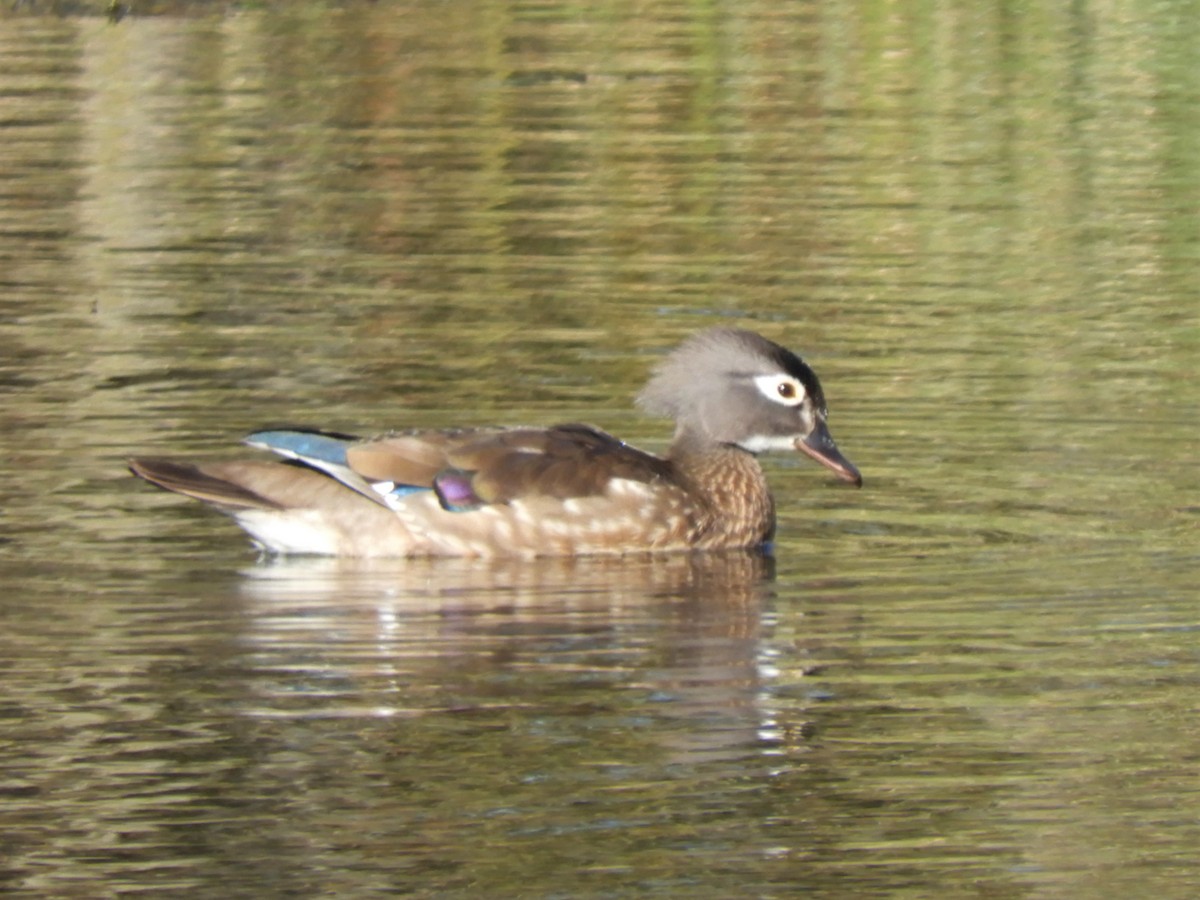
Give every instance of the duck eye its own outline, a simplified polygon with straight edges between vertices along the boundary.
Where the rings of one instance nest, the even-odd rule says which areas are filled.
[[[763,395],[774,402],[789,407],[797,407],[805,401],[806,393],[802,384],[794,376],[781,375],[761,375],[754,378],[755,385]]]

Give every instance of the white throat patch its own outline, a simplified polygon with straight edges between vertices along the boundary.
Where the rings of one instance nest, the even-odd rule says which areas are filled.
[[[737,445],[743,449],[756,454],[764,452],[776,451],[781,452],[795,451],[796,436],[766,435],[753,435],[743,440],[739,441]]]

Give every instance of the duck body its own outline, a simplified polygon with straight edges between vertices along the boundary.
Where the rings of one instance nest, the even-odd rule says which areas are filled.
[[[284,461],[243,460],[197,464],[167,459],[136,458],[129,461],[133,473],[161,487],[199,499],[227,513],[263,548],[274,553],[369,557],[400,556],[537,556],[746,548],[770,542],[775,530],[775,506],[756,454],[770,449],[799,449],[833,469],[843,479],[861,485],[859,472],[839,453],[825,426],[825,404],[816,376],[797,356],[752,332],[718,328],[695,336],[666,358],[638,399],[644,408],[676,419],[676,436],[666,457],[646,453],[588,425],[401,431],[368,438],[304,429],[267,430],[247,436],[246,444],[284,456]]]
[[[606,433],[580,424],[540,429],[527,428],[398,432],[364,440],[301,430],[264,431],[247,437],[246,443],[295,459],[300,466],[258,461],[230,461],[197,466],[165,460],[132,460],[133,472],[150,481],[206,501],[227,512],[266,549],[276,553],[357,556],[424,556],[561,555],[754,546],[770,539],[774,526],[773,504],[760,466],[753,455],[735,447],[693,458],[663,459],[628,446]]]

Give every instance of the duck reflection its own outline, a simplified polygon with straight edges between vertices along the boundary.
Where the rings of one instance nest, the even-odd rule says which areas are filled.
[[[653,732],[652,744],[669,750],[675,763],[755,752],[769,714],[760,709],[762,605],[773,577],[773,560],[768,554],[741,552],[612,558],[554,558],[534,561],[424,560],[362,562],[336,559],[281,560],[247,569],[242,587],[249,605],[248,640],[256,690],[244,711],[255,716],[311,718],[372,716],[417,719],[454,713],[481,725],[555,732],[567,742],[599,730],[641,743]]]

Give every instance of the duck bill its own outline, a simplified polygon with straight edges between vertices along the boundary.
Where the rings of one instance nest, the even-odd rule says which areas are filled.
[[[795,448],[814,459],[831,470],[842,480],[861,487],[862,483],[862,476],[855,466],[840,453],[824,422],[818,422],[812,432],[806,437],[795,441]]]

